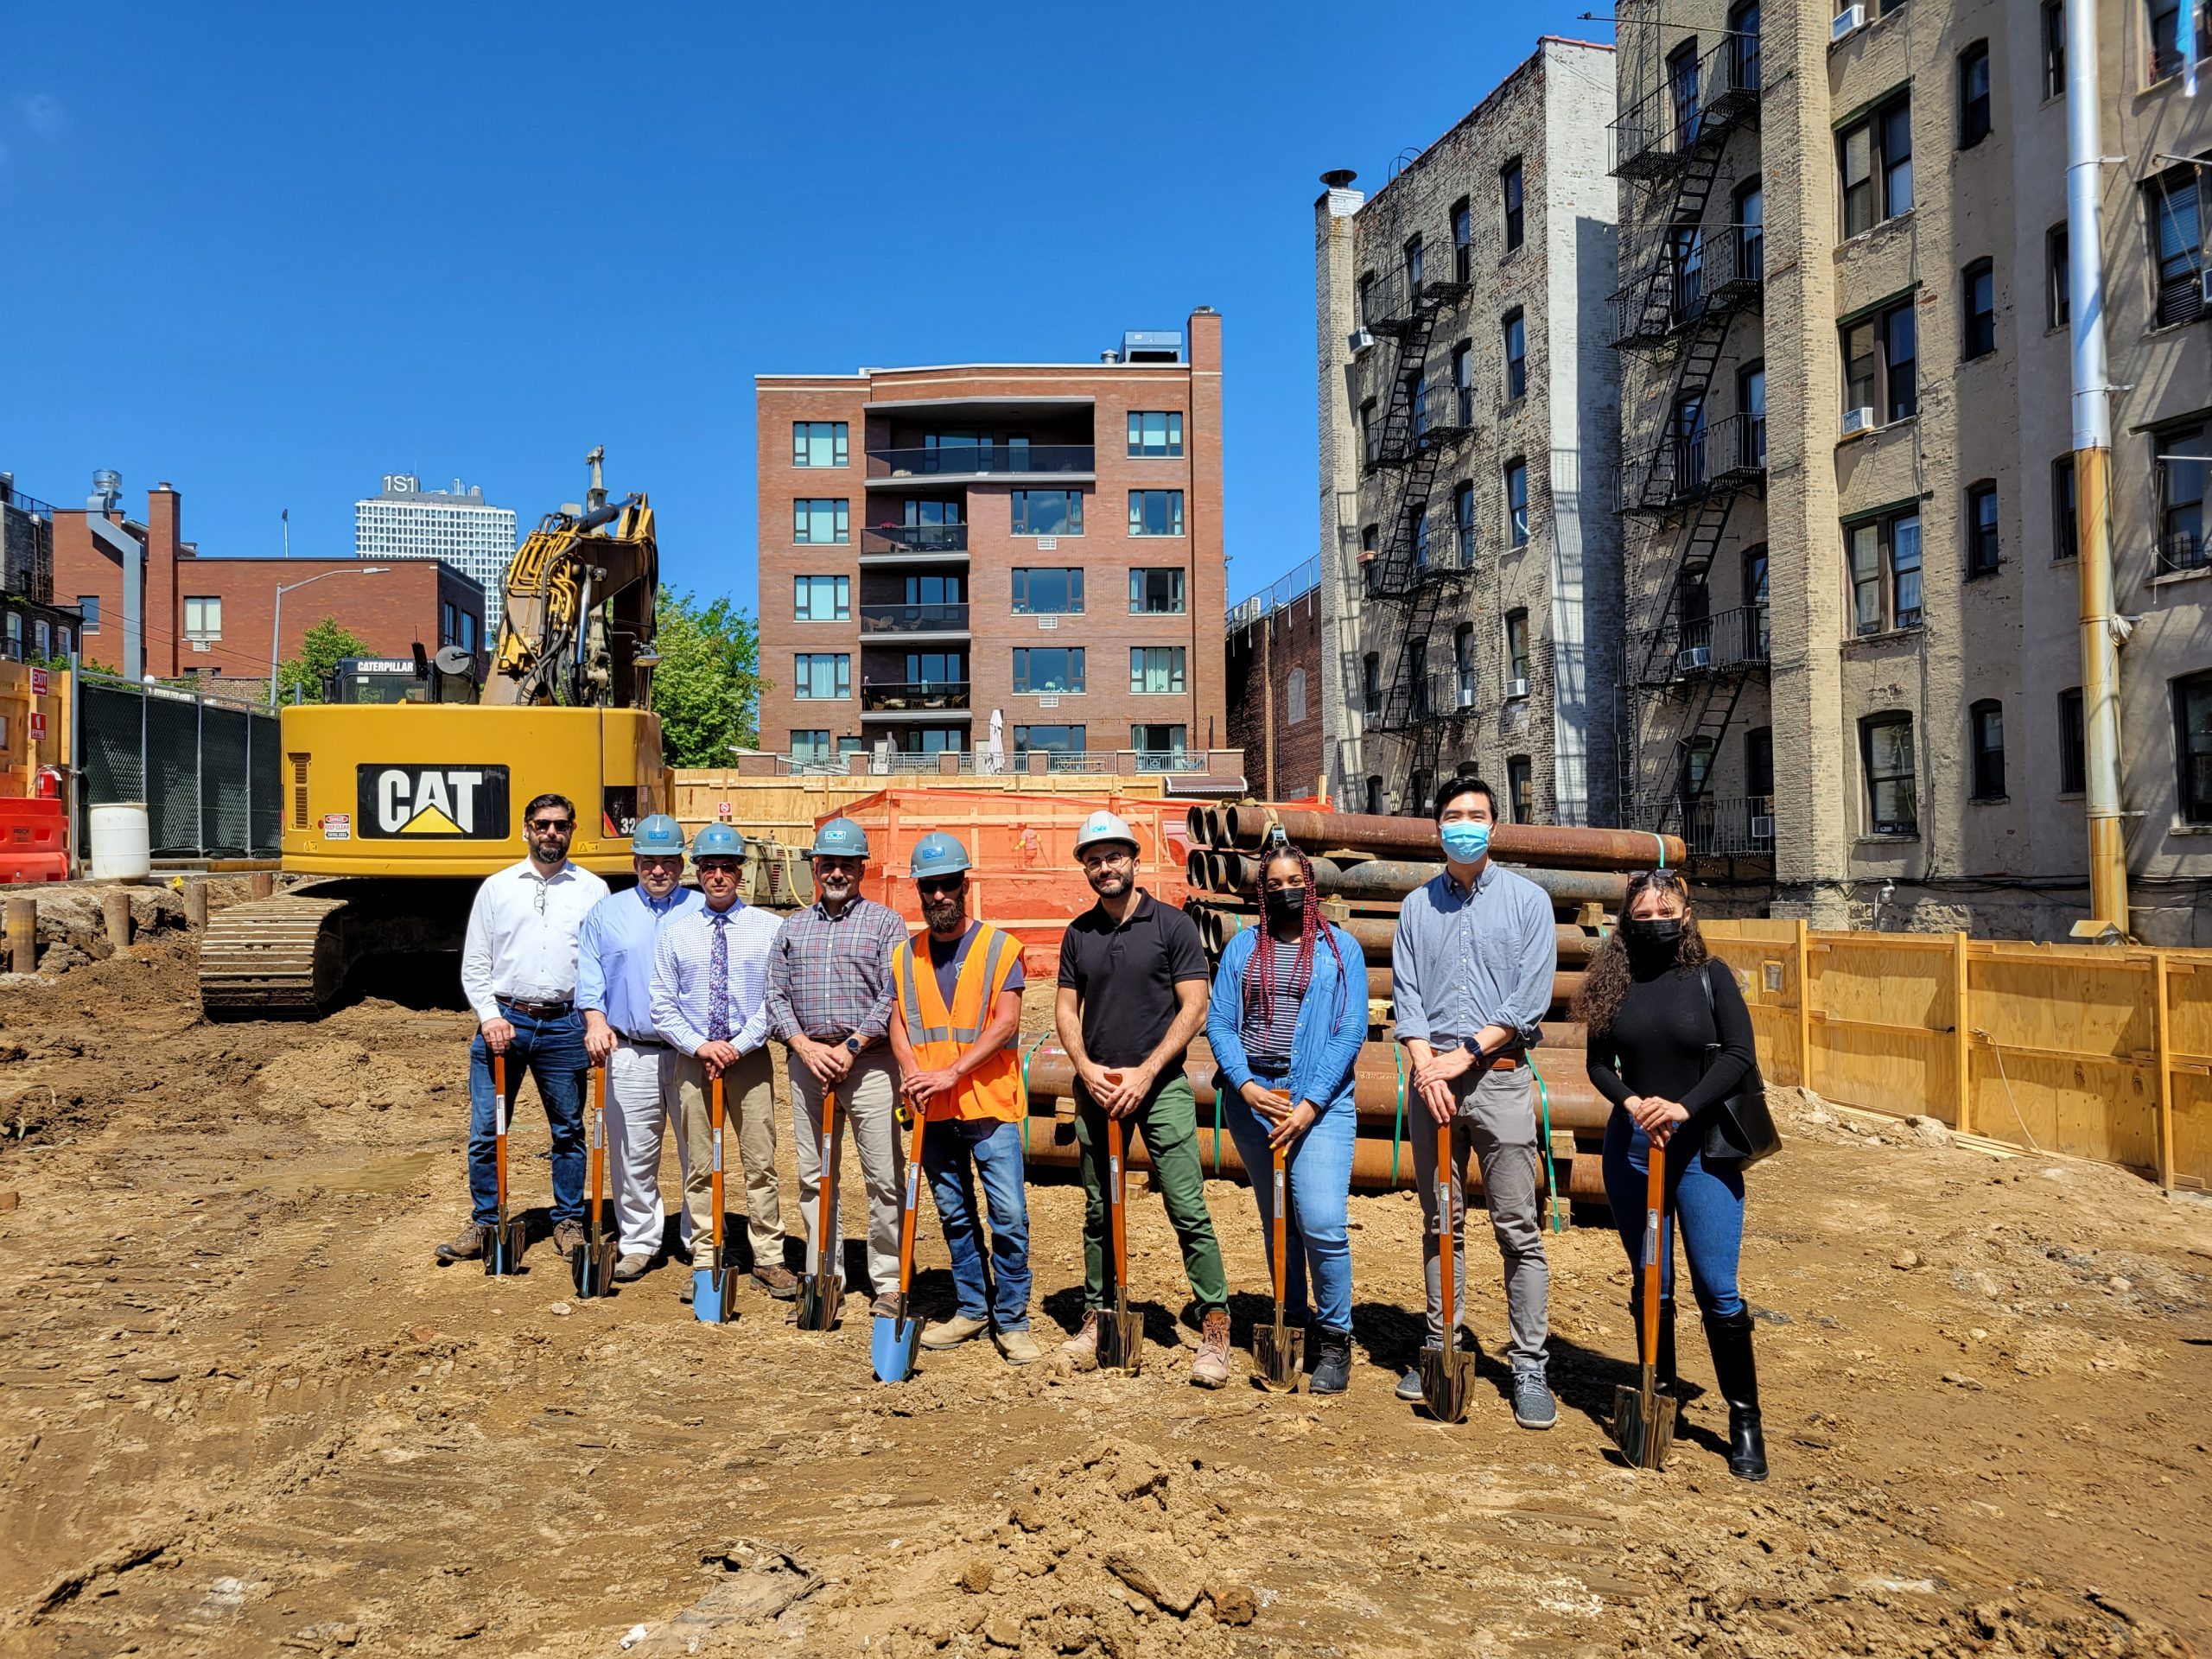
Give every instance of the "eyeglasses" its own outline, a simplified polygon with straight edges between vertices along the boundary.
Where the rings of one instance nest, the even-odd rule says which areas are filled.
[[[683,861],[682,855],[639,855],[636,859],[639,864],[646,868],[658,869],[676,869],[680,872]]]
[[[1134,863],[1134,855],[1125,850],[1088,854],[1084,855],[1080,861],[1085,869],[1094,869]]]
[[[917,880],[916,886],[918,893],[926,897],[945,896],[959,892],[965,885],[964,876]]]
[[[735,861],[718,858],[698,861],[697,868],[701,875],[722,875],[735,876],[740,868]]]
[[[557,820],[537,819],[529,821],[527,827],[531,830],[542,833],[555,831],[569,832],[573,830],[573,821],[565,818]]]

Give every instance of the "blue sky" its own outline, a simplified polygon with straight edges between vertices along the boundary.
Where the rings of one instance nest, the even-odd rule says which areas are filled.
[[[611,487],[647,489],[658,510],[664,574],[678,586],[754,601],[752,376],[912,362],[1088,359],[1129,327],[1177,327],[1198,302],[1224,312],[1229,588],[1240,597],[1313,554],[1316,518],[1312,209],[1322,169],[1347,165],[1375,188],[1398,153],[1437,137],[1533,49],[1540,31],[1607,41],[1611,24],[1576,21],[1586,6],[1370,3],[1356,6],[771,7],[119,5],[19,8],[0,67],[0,316],[7,319],[0,461],[31,494],[80,505],[96,467],[120,469],[134,514],[157,479],[184,493],[184,533],[211,554],[276,553],[287,505],[296,553],[350,552],[353,502],[391,470],[478,484],[524,523],[581,493],[584,451],[604,442]]]

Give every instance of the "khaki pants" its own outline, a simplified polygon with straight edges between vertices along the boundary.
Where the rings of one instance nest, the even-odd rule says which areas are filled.
[[[1464,1075],[1452,1084],[1458,1109],[1452,1125],[1451,1189],[1459,1228],[1453,1240],[1457,1306],[1449,1318],[1454,1332],[1464,1321],[1470,1297],[1464,1243],[1467,1217],[1462,1173],[1470,1147],[1478,1160],[1493,1234],[1502,1258],[1510,1339],[1507,1357],[1514,1369],[1542,1370],[1547,1363],[1548,1269],[1541,1224],[1534,1090],[1529,1069],[1524,1065],[1508,1070],[1490,1069]],[[1427,1341],[1441,1347],[1446,1320],[1442,1303],[1437,1221],[1436,1161],[1437,1125],[1424,1103],[1408,1092],[1408,1126],[1423,1220],[1427,1284]]]
[[[733,1172],[728,1147],[733,1138],[742,1168],[752,1267],[784,1266],[784,1233],[776,1166],[772,1061],[766,1046],[744,1056],[724,1074],[725,1182]],[[684,1201],[681,1233],[686,1245],[711,1237],[713,1141],[704,1068],[695,1058],[679,1055],[673,1059],[680,1096]]]
[[[906,1166],[895,1116],[897,1092],[895,1065],[887,1047],[880,1046],[860,1056],[836,1092],[839,1135],[849,1130],[858,1155],[868,1198],[867,1234],[868,1269],[874,1294],[893,1294],[898,1287],[899,1198]],[[786,1058],[794,1112],[795,1150],[806,1241],[806,1271],[814,1273],[819,1241],[816,1238],[822,1158],[823,1084],[796,1055]],[[830,1230],[832,1239],[843,1236],[836,1192],[832,1190]]]

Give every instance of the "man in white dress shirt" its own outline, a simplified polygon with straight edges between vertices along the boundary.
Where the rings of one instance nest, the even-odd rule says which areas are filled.
[[[774,915],[743,904],[736,893],[745,852],[743,838],[729,825],[710,823],[694,837],[691,854],[706,904],[666,916],[657,931],[649,997],[652,1020],[660,1036],[677,1051],[681,1122],[687,1146],[683,1236],[692,1246],[711,1236],[712,1138],[706,1103],[707,1078],[724,1078],[726,1120],[734,1129],[744,1174],[753,1276],[759,1287],[783,1300],[796,1295],[797,1281],[784,1262],[784,1233],[775,1160],[775,1122],[768,1037],[767,985],[770,950],[781,925]],[[680,1300],[691,1300],[693,1277],[683,1274],[677,1287]]]
[[[603,879],[569,862],[567,855],[576,822],[573,803],[556,793],[531,799],[523,814],[529,857],[486,880],[474,895],[461,968],[463,988],[480,1027],[471,1046],[471,1122],[468,1157],[472,1217],[455,1238],[435,1250],[442,1264],[480,1256],[496,1216],[495,1132],[493,1055],[505,1055],[511,1101],[525,1069],[535,1077],[551,1129],[554,1239],[563,1254],[582,1243],[586,1158],[582,1122],[582,1088],[588,1066],[583,1022],[575,1007],[579,930],[587,914],[610,891]]]

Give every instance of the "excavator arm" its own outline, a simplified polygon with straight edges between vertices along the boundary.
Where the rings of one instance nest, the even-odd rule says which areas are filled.
[[[658,555],[652,509],[641,492],[610,503],[600,480],[601,450],[591,454],[592,484],[583,512],[548,513],[517,552],[504,579],[504,616],[486,703],[512,706],[648,707],[658,590]]]

